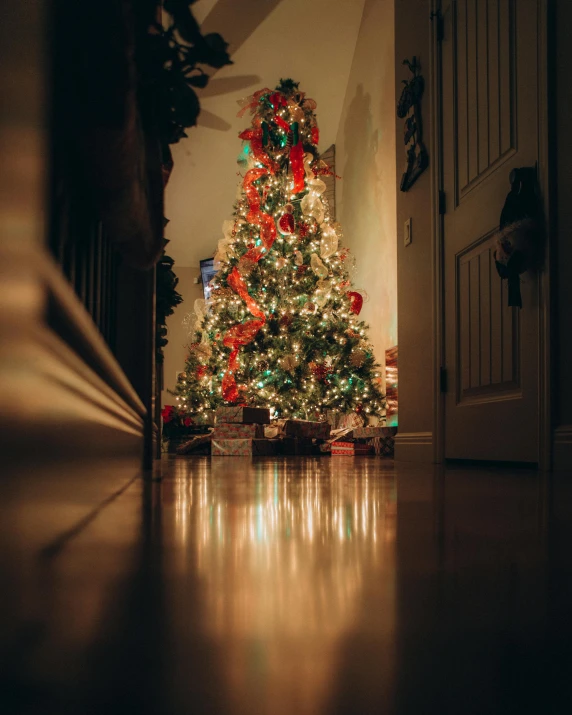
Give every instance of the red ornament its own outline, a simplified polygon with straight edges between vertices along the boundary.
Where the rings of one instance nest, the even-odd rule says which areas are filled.
[[[196,376],[197,380],[199,380],[204,376],[207,371],[207,367],[203,365],[199,366],[196,371]]]
[[[303,223],[299,226],[298,232],[300,236],[302,238],[307,236],[309,231],[309,227],[307,224]]]
[[[292,204],[287,204],[284,208],[284,212],[277,220],[277,227],[281,234],[286,235],[290,235],[294,233],[295,229],[295,223],[293,213],[293,208]]]
[[[363,298],[360,293],[353,291],[348,292],[348,296],[350,300],[350,309],[354,314],[359,315],[361,311],[363,304]]]
[[[313,126],[315,127],[312,127],[311,132],[312,143],[316,146],[319,142],[319,129],[317,126]]]
[[[309,366],[312,373],[319,381],[328,381],[328,379],[332,373],[332,369],[328,365],[311,362]]]
[[[304,264],[297,267],[297,272],[299,273],[303,273],[307,270],[308,266]]]
[[[193,419],[190,417],[186,417],[184,420],[184,425],[187,427],[189,427],[193,425],[194,423]]]

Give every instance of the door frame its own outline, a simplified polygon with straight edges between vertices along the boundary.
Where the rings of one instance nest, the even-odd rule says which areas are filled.
[[[546,228],[544,265],[538,276],[539,322],[539,411],[538,415],[539,467],[542,471],[552,468],[552,361],[551,346],[553,293],[551,287],[551,247],[554,220],[553,199],[553,160],[548,141],[549,131],[554,115],[554,95],[550,70],[551,59],[550,42],[554,34],[549,0],[538,0],[538,148],[538,176],[540,191],[543,202]],[[431,133],[430,138],[431,231],[432,266],[433,366],[433,462],[440,463],[445,461],[445,394],[442,390],[442,369],[446,367],[445,360],[444,246],[444,215],[440,213],[441,195],[443,187],[442,88],[442,50],[439,35],[442,0],[431,0],[430,56],[429,71]]]

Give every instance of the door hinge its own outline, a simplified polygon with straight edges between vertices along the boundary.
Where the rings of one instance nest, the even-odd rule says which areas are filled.
[[[439,214],[443,216],[446,212],[446,195],[444,191],[443,190],[439,190],[438,203],[439,201]]]
[[[440,371],[440,393],[447,393],[448,389],[448,375],[447,368],[441,366]]]
[[[430,17],[432,22],[436,22],[436,36],[437,42],[441,43],[444,38],[444,23],[443,16],[440,10],[438,10],[431,13]]]

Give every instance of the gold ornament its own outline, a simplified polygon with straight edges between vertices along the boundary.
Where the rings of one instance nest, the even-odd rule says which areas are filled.
[[[293,372],[298,364],[298,360],[295,355],[290,354],[283,357],[281,362],[284,369],[289,372]]]
[[[352,366],[360,368],[364,363],[366,358],[366,354],[364,350],[360,349],[357,349],[351,352],[350,358],[350,362]]]
[[[276,268],[280,270],[284,268],[288,263],[287,259],[283,257],[279,257],[276,261],[275,264]]]
[[[232,297],[234,294],[233,290],[225,287],[217,289],[211,293],[211,298],[215,300],[226,300]]]
[[[294,252],[294,261],[295,265],[300,266],[303,264],[303,257],[302,253],[298,250]]]

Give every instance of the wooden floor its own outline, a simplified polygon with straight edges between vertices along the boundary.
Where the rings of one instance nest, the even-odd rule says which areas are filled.
[[[371,457],[311,458],[164,458],[153,480],[141,478],[122,463],[29,471],[3,483],[0,509],[1,599],[0,713],[35,715],[91,714],[156,715],[211,713],[258,715],[356,714],[555,715],[572,712],[572,474],[557,478],[530,472],[407,466]]]

